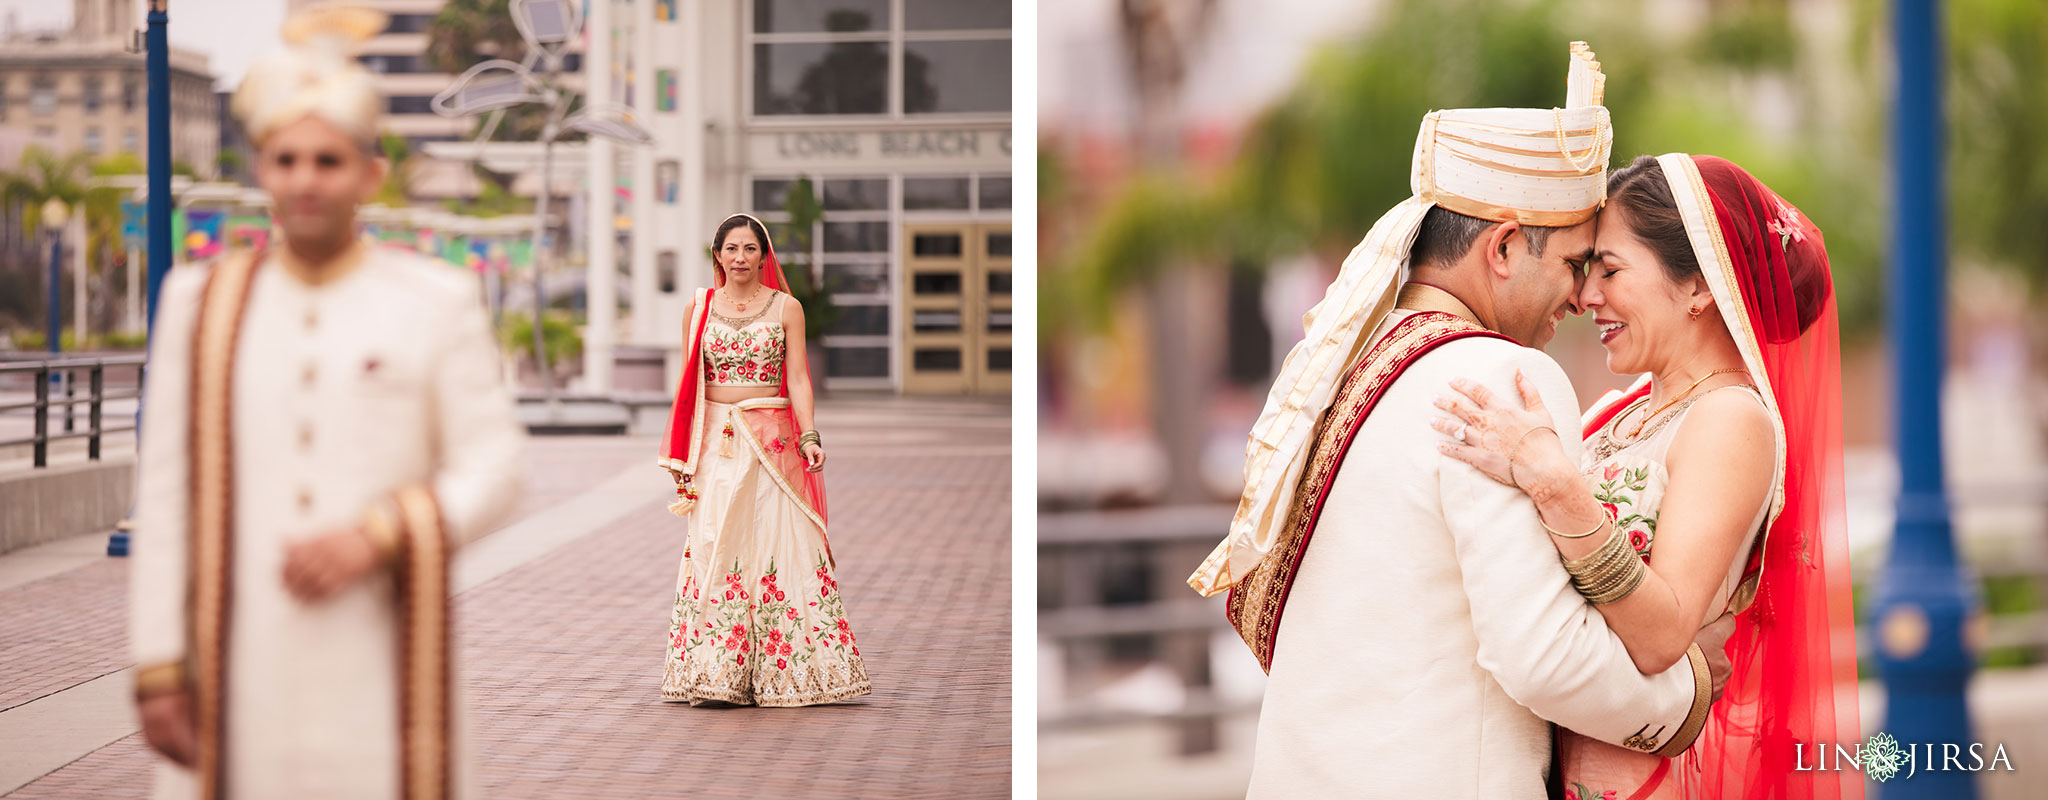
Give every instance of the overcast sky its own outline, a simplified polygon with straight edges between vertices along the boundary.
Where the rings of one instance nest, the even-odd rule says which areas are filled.
[[[229,90],[238,84],[251,63],[257,58],[282,46],[278,32],[284,18],[285,0],[169,0],[169,37],[174,46],[206,53],[220,90]],[[19,30],[69,28],[73,3],[68,0],[0,0],[0,24],[11,18]],[[142,29],[148,0],[135,0],[137,15],[132,27]]]

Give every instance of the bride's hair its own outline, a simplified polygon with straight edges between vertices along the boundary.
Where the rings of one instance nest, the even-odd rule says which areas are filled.
[[[1737,185],[1716,203],[1722,223],[1729,248],[1749,251],[1733,263],[1749,265],[1747,279],[1769,285],[1775,276],[1787,282],[1781,297],[1791,314],[1769,316],[1763,330],[1766,340],[1777,342],[1797,338],[1818,318],[1832,291],[1826,252],[1817,228],[1805,227],[1796,245],[1780,238],[1778,224],[1788,221],[1772,214],[1794,216],[1798,213],[1758,180],[1734,163],[1711,156],[1693,156],[1709,186]],[[1645,155],[1609,175],[1609,204],[1622,208],[1627,229],[1656,254],[1674,283],[1685,283],[1700,275],[1701,268],[1667,177],[1656,157]]]
[[[1628,165],[1609,174],[1609,205],[1624,208],[1623,218],[1630,233],[1643,242],[1656,254],[1674,283],[1685,283],[1700,274],[1700,265],[1691,246],[1684,222],[1667,179],[1655,156],[1643,155],[1636,158]]]

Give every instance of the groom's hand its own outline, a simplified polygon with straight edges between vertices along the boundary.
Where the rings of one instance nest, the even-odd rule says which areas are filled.
[[[1700,630],[1694,641],[1701,647],[1709,670],[1713,697],[1716,702],[1721,697],[1730,671],[1730,664],[1725,650],[1727,640],[1734,630],[1734,615],[1724,614]]]

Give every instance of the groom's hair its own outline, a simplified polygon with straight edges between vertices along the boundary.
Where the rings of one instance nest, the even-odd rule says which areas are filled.
[[[1432,206],[1425,214],[1416,240],[1411,250],[1410,264],[1416,266],[1450,266],[1467,254],[1475,242],[1494,226],[1499,223],[1454,212],[1440,206]],[[1541,257],[1552,228],[1523,225],[1520,229],[1528,243],[1530,255]]]

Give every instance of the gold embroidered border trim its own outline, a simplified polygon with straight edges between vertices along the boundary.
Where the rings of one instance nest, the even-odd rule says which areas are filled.
[[[1776,434],[1774,449],[1776,482],[1772,489],[1771,506],[1751,551],[1757,555],[1757,570],[1740,581],[1750,588],[1731,597],[1731,613],[1742,613],[1754,598],[1767,553],[1766,542],[1785,502],[1784,482],[1788,453],[1788,441],[1781,410],[1760,353],[1760,340],[1753,326],[1713,204],[1695,160],[1688,154],[1672,153],[1657,157],[1665,171],[1693,247],[1722,315],[1767,408]],[[1716,269],[1703,269],[1710,259]]]
[[[452,673],[449,654],[449,548],[438,502],[426,487],[412,486],[400,490],[393,496],[401,519],[400,553],[395,572],[396,601],[399,610],[400,698],[400,765],[401,797],[410,800],[448,797],[451,784],[450,758]]]
[[[1661,757],[1675,758],[1689,748],[1702,731],[1713,702],[1710,672],[1701,647],[1698,643],[1692,643],[1685,652],[1695,677],[1695,694],[1690,712],[1678,731],[1655,754]]]
[[[196,747],[194,767],[200,798],[226,798],[226,731],[227,643],[231,622],[233,553],[232,382],[236,347],[247,301],[262,253],[237,253],[216,263],[203,286],[193,348],[188,485],[190,496],[190,555],[187,606]]]
[[[1292,498],[1280,541],[1232,588],[1226,601],[1226,616],[1266,671],[1270,673],[1274,646],[1284,607],[1302,555],[1317,523],[1325,490],[1341,465],[1342,458],[1359,426],[1384,391],[1410,362],[1440,344],[1469,335],[1499,336],[1476,324],[1445,312],[1422,312],[1405,319],[1375,343],[1345,378],[1330,409],[1316,427],[1308,462]]]

